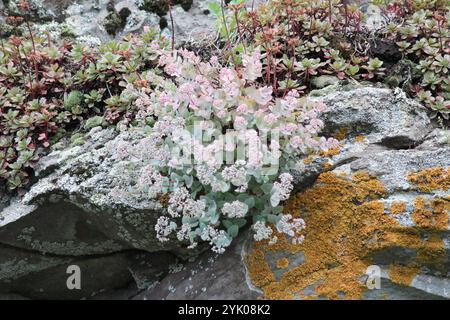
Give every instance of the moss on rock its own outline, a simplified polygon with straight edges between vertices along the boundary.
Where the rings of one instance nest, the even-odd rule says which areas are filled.
[[[164,16],[168,11],[169,10],[168,3],[170,3],[166,0],[144,0],[138,5],[139,9],[154,13],[155,13],[160,16]],[[173,0],[171,5],[179,5],[186,11],[188,11],[191,7],[193,3],[193,0]]]

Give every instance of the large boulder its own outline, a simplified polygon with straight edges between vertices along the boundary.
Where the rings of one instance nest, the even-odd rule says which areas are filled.
[[[156,238],[154,227],[163,207],[158,201],[149,201],[145,194],[126,193],[121,190],[126,190],[135,182],[140,170],[140,161],[133,161],[133,155],[123,155],[119,152],[123,141],[133,141],[138,144],[143,137],[138,133],[125,133],[118,135],[114,130],[97,127],[85,136],[86,141],[83,145],[66,148],[60,151],[55,151],[43,158],[36,169],[36,173],[40,179],[20,200],[15,200],[0,213],[0,241],[11,246],[35,250],[45,253],[61,255],[77,255],[102,254],[131,249],[142,249],[150,252],[178,248],[177,244],[168,242],[163,246]]]

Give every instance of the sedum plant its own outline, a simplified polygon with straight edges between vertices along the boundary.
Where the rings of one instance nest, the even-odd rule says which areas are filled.
[[[141,126],[146,135],[144,142],[128,150],[134,155],[139,154],[144,166],[139,176],[134,192],[143,193],[156,200],[164,196],[168,199],[166,213],[159,218],[155,228],[158,239],[163,242],[173,238],[188,243],[189,248],[193,248],[200,242],[209,242],[213,251],[222,253],[243,226],[251,221],[255,240],[269,239],[273,242],[277,241],[272,228],[291,237],[293,242],[302,242],[304,222],[282,214],[282,201],[287,200],[293,188],[293,178],[289,172],[296,166],[299,156],[315,151],[337,147],[338,141],[317,136],[324,124],[316,116],[326,108],[322,103],[316,103],[300,98],[297,90],[289,90],[284,97],[273,98],[272,87],[259,84],[263,68],[260,50],[257,48],[242,57],[242,65],[238,68],[220,66],[216,56],[206,63],[193,53],[182,49],[171,52],[161,49],[158,63],[165,73],[161,75],[149,72],[146,78],[153,88],[128,86],[129,90],[139,96],[136,101]],[[112,195],[119,193],[115,189]]]
[[[392,19],[391,25],[398,22],[399,26],[394,31],[388,26],[382,31],[388,39],[396,43],[402,53],[402,59],[409,62],[411,69],[407,87],[418,99],[433,111],[433,116],[439,115],[448,120],[450,116],[450,82],[449,78],[450,58],[450,33],[449,29],[450,13],[446,5],[438,1],[416,1],[405,7],[400,1],[392,1],[386,6],[385,11]]]
[[[314,78],[324,75],[330,75],[342,80],[384,82],[390,85],[400,86],[412,96],[419,100],[432,111],[434,116],[439,115],[445,119],[449,119],[450,109],[448,65],[450,60],[449,41],[449,20],[448,1],[440,0],[404,0],[373,1],[385,22],[376,29],[370,29],[365,23],[365,13],[353,2],[337,0],[303,1],[299,0],[272,0],[257,7],[245,8],[243,0],[233,0],[224,9],[217,5],[211,5],[211,10],[217,17],[217,26],[223,42],[224,58],[231,63],[240,63],[240,56],[250,47],[256,45],[261,47],[263,66],[262,82],[273,87],[273,91],[276,96],[283,96],[286,90],[293,88],[304,91],[311,90]],[[379,49],[384,47],[389,50],[384,53]]]
[[[131,36],[121,41],[111,41],[95,48],[85,45],[66,42],[54,43],[50,37],[43,37],[33,33],[30,26],[29,33],[21,37],[13,36],[1,41],[0,56],[0,183],[5,182],[9,189],[16,191],[27,186],[33,176],[33,168],[37,160],[52,144],[86,120],[85,130],[97,125],[126,125],[135,119],[134,96],[127,93],[124,89],[128,83],[139,83],[141,76],[154,67],[156,62],[153,50],[148,45],[155,37],[160,46],[166,45],[166,41],[158,37],[156,30],[148,29],[138,37]],[[10,18],[16,27],[19,23],[30,25],[23,17]]]

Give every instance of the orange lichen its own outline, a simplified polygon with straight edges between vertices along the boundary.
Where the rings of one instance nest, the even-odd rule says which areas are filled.
[[[289,260],[286,258],[280,258],[282,259],[278,259],[276,263],[276,267],[279,269],[286,269],[289,265]]]
[[[305,159],[303,161],[304,164],[308,164],[312,163],[312,162],[314,158],[312,155],[310,155]]]
[[[320,175],[313,187],[290,198],[285,205],[285,212],[304,219],[307,225],[305,240],[302,244],[293,245],[281,235],[277,234],[280,240],[276,245],[269,245],[267,241],[255,243],[246,260],[252,262],[249,270],[250,278],[264,293],[265,299],[283,299],[324,297],[332,299],[360,299],[367,288],[360,277],[365,274],[367,267],[373,263],[371,253],[398,247],[413,248],[418,255],[408,271],[393,267],[392,272],[396,281],[405,283],[421,265],[427,264],[439,267],[445,253],[443,240],[436,234],[431,233],[431,237],[423,238],[420,228],[402,227],[393,216],[385,214],[384,204],[382,199],[385,195],[384,187],[379,181],[365,172],[356,172],[352,176],[338,175],[332,172],[325,172]],[[284,272],[277,282],[274,277],[264,254],[269,251],[280,251],[301,252],[304,256],[304,263]],[[303,291],[306,287],[315,289],[314,295],[305,295]],[[434,206],[443,212],[443,204],[439,203]]]
[[[361,143],[365,141],[366,139],[363,135],[359,135],[355,137],[355,141]]]
[[[450,168],[435,167],[422,170],[418,172],[411,174],[407,177],[409,181],[413,184],[417,185],[420,190],[424,192],[430,192],[434,190],[442,190],[447,191],[450,187]]]
[[[253,247],[252,254],[245,257],[245,262],[253,284],[259,287],[263,287],[269,284],[275,280],[275,278],[269,266],[264,258],[265,254],[264,251]]]
[[[429,238],[425,240],[422,240],[423,245],[417,248],[416,261],[421,265],[431,265],[435,266],[439,269],[445,271],[445,266],[443,263],[445,255],[445,247],[444,242],[441,237],[437,234],[431,234]]]
[[[317,294],[335,299],[340,298],[341,291],[347,299],[359,298],[363,292],[364,286],[359,280],[360,275],[364,273],[368,264],[357,259],[365,249],[369,239],[368,235],[371,222],[375,223],[375,217],[383,216],[384,206],[380,201],[369,199],[377,199],[385,193],[382,185],[366,173],[358,173],[353,176],[356,182],[350,180],[344,177],[340,177],[333,173],[329,172],[320,175],[315,188],[306,191],[290,199],[285,207],[285,211],[299,217],[300,211],[304,212],[308,227],[305,242],[297,247],[305,253],[305,263],[284,273],[279,282],[273,281],[262,287],[266,298],[275,299],[282,292],[290,296],[317,282],[322,281],[315,289]],[[255,245],[262,250],[273,250],[273,248],[260,243]],[[263,260],[258,262],[259,266],[264,264]],[[264,256],[257,254],[260,258]]]
[[[448,229],[448,221],[449,217],[448,213],[450,210],[450,202],[447,201],[441,198],[433,199],[429,201],[425,201],[424,197],[417,197],[414,201],[414,210],[412,214],[412,218],[418,227],[428,229],[442,230],[444,231]]]
[[[391,265],[389,269],[389,277],[392,282],[403,285],[410,285],[415,276],[417,275],[420,270],[420,268],[417,264],[413,263],[408,265],[403,265],[395,264]]]
[[[332,163],[328,162],[327,162],[325,163],[324,163],[323,167],[324,171],[329,171],[333,169],[333,167]]]
[[[406,211],[407,203],[402,201],[398,201],[391,204],[390,211],[394,215],[403,213]]]
[[[349,129],[345,127],[342,128],[335,134],[334,135],[335,138],[340,141],[345,139],[349,131]]]
[[[325,157],[330,157],[336,155],[340,153],[340,147],[335,147],[337,148],[331,148],[326,151],[320,151],[319,154],[320,156]]]

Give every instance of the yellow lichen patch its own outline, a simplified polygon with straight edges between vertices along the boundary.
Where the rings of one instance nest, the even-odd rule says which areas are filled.
[[[332,163],[328,162],[327,162],[325,163],[324,163],[323,167],[324,171],[328,171],[332,170],[333,166]]]
[[[445,271],[443,263],[443,259],[445,256],[445,247],[443,239],[437,234],[433,234],[427,239],[422,239],[422,245],[417,248],[416,261],[421,265],[431,265],[435,266],[439,269]]]
[[[359,135],[355,137],[355,141],[361,143],[365,141],[366,139],[363,135]]]
[[[276,263],[276,267],[279,269],[286,269],[289,265],[289,260],[286,258],[280,258],[282,259],[278,259]]]
[[[420,266],[419,268],[415,263],[407,265],[402,265],[394,264],[390,266],[389,271],[389,277],[392,282],[403,285],[410,285],[415,276],[417,275],[420,270]]]
[[[349,129],[345,127],[342,128],[335,134],[334,135],[335,138],[340,141],[345,139],[349,131]]]
[[[245,257],[245,262],[253,284],[259,287],[263,287],[269,284],[275,280],[275,278],[269,266],[264,258],[265,252],[257,248],[253,248],[252,254]]]
[[[325,157],[330,157],[336,155],[340,153],[340,147],[335,147],[337,148],[331,148],[326,151],[320,151],[319,154],[320,156]]]
[[[398,214],[404,213],[406,210],[407,203],[402,201],[398,201],[393,203],[392,204],[390,208],[390,212],[395,215]]]
[[[325,172],[320,175],[312,188],[291,197],[285,205],[285,212],[295,217],[302,217],[307,225],[304,243],[295,246],[278,233],[279,241],[274,245],[269,245],[267,241],[255,243],[246,260],[251,262],[249,270],[251,280],[263,291],[265,299],[288,299],[305,296],[303,292],[304,288],[315,288],[315,294],[308,298],[323,297],[331,299],[360,299],[367,288],[360,277],[365,274],[368,266],[374,264],[373,253],[392,248],[412,248],[418,253],[413,265],[419,267],[424,264],[437,265],[445,253],[443,242],[438,236],[424,239],[419,228],[401,226],[393,216],[385,213],[383,198],[385,193],[382,183],[365,172],[357,172],[352,176],[338,175],[332,172]],[[267,262],[265,252],[276,251],[301,252],[304,256],[303,263],[283,273],[278,282],[274,277]],[[403,278],[413,273],[403,272]],[[441,209],[443,204],[436,204]]]
[[[448,213],[450,210],[450,203],[447,201],[441,198],[434,199],[427,201],[422,197],[417,197],[414,201],[414,210],[412,214],[412,218],[418,227],[428,229],[442,230],[444,231],[448,229],[448,221],[449,217]]]
[[[285,211],[299,217],[301,211],[308,224],[305,242],[297,247],[305,254],[305,263],[284,273],[279,282],[273,281],[261,287],[264,292],[266,298],[272,299],[282,296],[286,298],[315,283],[321,281],[316,287],[316,294],[335,299],[340,297],[341,291],[346,299],[354,299],[359,298],[364,290],[364,286],[359,279],[364,272],[368,264],[359,259],[364,255],[365,248],[370,239],[369,231],[376,222],[376,218],[384,215],[384,206],[382,202],[373,199],[379,199],[384,193],[384,188],[380,183],[365,173],[357,173],[353,177],[356,182],[329,172],[320,175],[315,188],[310,189],[291,198],[285,206]],[[264,257],[258,253],[262,250],[273,250],[273,247],[261,243],[256,245],[260,249],[256,252],[259,259]],[[264,261],[260,260],[258,265],[263,265]],[[255,278],[261,278],[256,274]]]
[[[410,182],[418,186],[419,189],[424,192],[430,192],[434,190],[442,190],[447,191],[450,187],[450,168],[435,167],[433,168],[425,169],[415,173],[411,174],[407,177]]]
[[[314,158],[312,155],[310,155],[305,159],[303,161],[304,164],[308,164],[312,163],[312,162]]]

